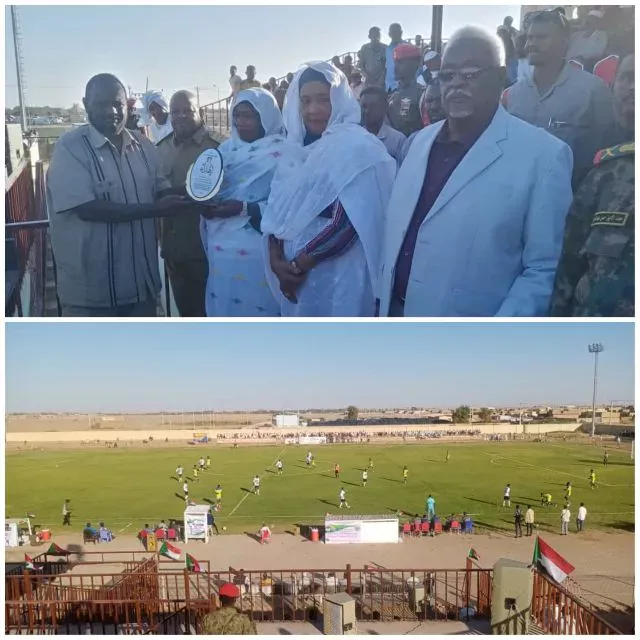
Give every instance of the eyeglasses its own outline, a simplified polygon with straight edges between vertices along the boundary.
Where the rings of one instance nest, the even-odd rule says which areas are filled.
[[[461,77],[464,81],[469,82],[477,80],[482,73],[491,69],[495,69],[497,67],[489,67],[491,68],[473,69],[464,69],[452,71],[439,71],[438,78],[439,82],[449,83],[457,76]]]

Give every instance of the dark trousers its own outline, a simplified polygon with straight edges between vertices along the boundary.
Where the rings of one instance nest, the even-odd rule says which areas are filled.
[[[174,298],[181,317],[205,317],[205,298],[208,269],[207,261],[197,260],[192,261],[166,262],[167,270]]]
[[[583,531],[584,527],[584,520],[577,519],[576,521],[577,525],[577,531]]]
[[[518,521],[516,521],[515,524],[515,533],[516,537],[522,537],[522,524]]]
[[[71,526],[71,513],[69,512],[63,515],[63,521],[62,525],[65,526]]]
[[[526,523],[526,535],[528,536],[532,536],[533,530],[533,524],[531,523]]]

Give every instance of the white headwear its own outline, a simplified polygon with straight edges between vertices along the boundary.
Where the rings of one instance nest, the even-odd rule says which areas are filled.
[[[396,171],[396,164],[380,140],[360,125],[361,115],[360,106],[351,91],[346,76],[330,63],[317,62],[305,65],[298,71],[287,92],[283,114],[287,135],[285,158],[279,165],[271,187],[271,194],[261,222],[262,233],[297,244],[319,215],[337,200],[341,201],[363,247],[370,275],[374,286],[377,278],[385,212]],[[299,91],[301,76],[309,67],[322,73],[330,85],[331,113],[327,127],[320,139],[303,148],[306,131],[302,118]],[[270,283],[277,294],[277,287],[271,278]],[[336,273],[336,278],[344,277],[344,273]],[[268,268],[267,276],[272,276]]]
[[[145,108],[148,113],[150,105],[155,102],[164,111],[169,111],[169,105],[162,92],[158,91],[152,91],[144,95],[143,99]]]
[[[259,114],[262,127],[264,129],[266,137],[278,134],[284,134],[284,127],[282,115],[274,96],[269,92],[260,88],[252,88],[240,91],[234,100],[233,109],[242,102],[248,102]],[[234,122],[232,120],[231,136],[231,140],[244,144],[240,139]]]

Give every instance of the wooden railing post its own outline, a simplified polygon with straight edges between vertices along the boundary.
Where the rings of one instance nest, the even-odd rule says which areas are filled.
[[[351,565],[349,562],[346,566],[345,576],[347,582],[346,587],[346,591],[348,595],[351,595],[352,591],[352,572]]]

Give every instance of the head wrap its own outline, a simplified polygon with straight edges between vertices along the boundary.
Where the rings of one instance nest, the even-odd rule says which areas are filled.
[[[169,105],[162,92],[158,91],[154,91],[147,93],[144,97],[144,105],[146,110],[148,111],[151,104],[155,102],[163,111],[169,111]]]
[[[299,91],[306,84],[310,82],[321,82],[327,86],[331,86],[329,81],[328,81],[323,73],[309,66],[301,75],[299,81]]]
[[[394,61],[406,59],[421,59],[421,52],[420,48],[410,44],[406,43],[402,43],[395,47],[393,53],[393,57]]]
[[[284,128],[281,114],[274,96],[269,92],[263,89],[255,88],[240,91],[233,102],[233,109],[243,102],[248,103],[257,112],[265,137],[280,134],[284,134]],[[232,122],[231,137],[232,140],[240,140],[234,124]]]
[[[424,55],[424,62],[427,62],[438,59],[441,55],[436,51],[426,51]]]

